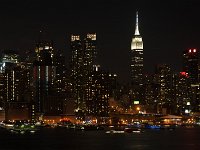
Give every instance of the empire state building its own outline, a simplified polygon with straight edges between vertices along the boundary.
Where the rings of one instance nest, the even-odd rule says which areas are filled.
[[[135,33],[132,39],[131,46],[131,83],[132,85],[137,87],[138,86],[142,86],[143,84],[143,72],[144,68],[143,64],[143,43],[142,38],[139,32],[138,16],[138,12],[136,12],[136,20]]]

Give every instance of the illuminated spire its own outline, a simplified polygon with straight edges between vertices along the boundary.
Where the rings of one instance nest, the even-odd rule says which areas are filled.
[[[138,17],[138,10],[136,13],[136,22],[135,31],[135,35],[140,35],[139,30]]]

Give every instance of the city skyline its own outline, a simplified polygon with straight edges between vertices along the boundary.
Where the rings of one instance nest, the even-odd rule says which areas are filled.
[[[70,34],[80,34],[81,36],[87,33],[97,33],[97,57],[98,63],[105,69],[117,74],[121,81],[129,81],[130,75],[130,68],[128,67],[130,62],[130,43],[135,30],[135,13],[138,9],[139,15],[140,32],[143,38],[144,44],[144,67],[146,72],[154,72],[155,64],[164,63],[168,64],[176,71],[181,71],[182,57],[183,51],[188,48],[198,48],[200,47],[198,39],[200,29],[198,28],[200,23],[198,20],[198,10],[199,2],[194,0],[179,2],[178,1],[161,3],[140,1],[124,2],[121,0],[102,1],[98,0],[95,3],[89,0],[79,3],[70,1],[61,3],[49,2],[48,3],[30,0],[24,0],[20,2],[14,2],[10,0],[2,2],[1,6],[1,16],[2,22],[0,32],[0,47],[1,51],[7,49],[17,50],[20,52],[27,50],[34,50],[35,43],[38,39],[39,31],[42,30],[46,33],[47,38],[54,41],[56,50],[64,50],[68,63],[70,59]]]
[[[134,124],[134,119],[140,120],[142,124],[150,123],[145,118],[150,119],[159,128],[165,124],[178,125],[185,124],[186,117],[189,124],[200,124],[199,116],[200,108],[200,67],[198,43],[198,22],[198,16],[194,5],[196,1],[191,2],[187,1],[181,3],[146,3],[142,1],[138,2],[122,2],[122,0],[111,1],[107,2],[98,0],[94,2],[90,0],[78,3],[74,2],[55,3],[51,2],[48,3],[30,0],[24,0],[21,2],[3,2],[3,4],[11,4],[2,10],[7,17],[1,25],[7,25],[2,32],[5,38],[1,42],[11,48],[3,53],[0,63],[0,117],[1,121],[12,122],[25,120],[30,123],[43,125],[43,123],[60,125],[65,122],[79,124],[92,124],[117,125]],[[172,118],[181,119],[180,122],[169,122],[164,119],[168,115],[176,115]],[[186,15],[190,20],[185,20]],[[7,35],[15,35],[12,38]],[[14,52],[18,49],[18,54]],[[159,4],[154,7],[153,4]]]

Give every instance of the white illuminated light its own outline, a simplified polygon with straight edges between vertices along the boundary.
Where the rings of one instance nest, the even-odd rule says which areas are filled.
[[[132,39],[131,48],[132,50],[141,51],[143,51],[143,44],[142,37],[135,37]]]
[[[193,52],[196,52],[196,49],[193,49]]]
[[[135,106],[136,105],[139,104],[139,101],[134,101]]]
[[[136,22],[135,35],[140,35],[139,30],[138,17],[138,12],[136,12]]]
[[[49,46],[45,46],[45,49],[49,49]]]
[[[140,35],[139,31],[138,16],[138,12],[136,12],[136,21],[135,32],[134,36],[135,35],[132,39],[131,46],[131,50],[134,51],[138,51],[142,52],[143,50],[143,44],[142,37]]]
[[[12,84],[13,88],[13,94],[12,97],[13,95],[12,100],[16,99],[15,98],[15,79],[14,81],[15,77],[15,73],[13,69],[13,80],[12,78],[13,82],[13,86]]]
[[[71,37],[71,41],[73,41],[80,40],[80,36],[78,35],[72,35]]]
[[[96,33],[94,34],[87,34],[87,38],[90,38],[92,40],[96,40]]]

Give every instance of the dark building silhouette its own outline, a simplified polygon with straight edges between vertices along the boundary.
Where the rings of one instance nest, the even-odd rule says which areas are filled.
[[[190,85],[190,96],[192,108],[192,111],[197,112],[199,112],[200,110],[200,93],[199,72],[199,50],[195,49],[188,49],[184,51],[183,56],[183,72],[184,70],[187,74],[189,79]]]
[[[145,75],[144,78],[144,99],[146,108],[146,112],[149,113],[156,113],[157,111],[158,93],[157,94],[158,90],[157,91],[158,87],[159,86],[155,86],[158,85],[154,82],[153,78],[154,80],[154,76],[152,75]]]
[[[54,76],[53,57],[53,46],[52,42],[48,42],[42,41],[44,42],[39,42],[36,44],[36,48],[35,51],[37,56],[35,61],[33,65],[34,65],[34,71],[33,71],[35,90],[36,88],[35,95],[35,103],[36,111],[38,114],[39,115],[45,114],[47,106],[50,103],[46,102],[48,101],[47,97],[49,94],[53,81]]]
[[[166,114],[167,113],[171,113],[172,103],[173,105],[174,101],[172,94],[173,84],[172,80],[173,75],[171,69],[168,65],[164,64],[160,64],[156,66],[155,77],[155,81],[157,85],[157,91],[158,89],[157,96],[158,100],[157,104],[157,111],[158,113],[162,113]]]
[[[1,60],[1,67],[0,71],[1,77],[1,84],[0,88],[1,94],[1,101],[0,105],[1,109],[5,110],[5,120],[11,120],[16,119],[20,120],[27,119],[25,120],[31,119],[31,112],[30,114],[31,108],[31,100],[33,99],[26,98],[28,94],[31,98],[32,93],[29,93],[30,87],[30,70],[21,62],[19,60],[18,54],[17,54],[13,51],[5,51]]]
[[[179,74],[175,75],[174,79],[175,81],[174,92],[173,90],[174,94],[174,97],[176,101],[175,100],[176,111],[174,112],[175,114],[184,115],[188,115],[191,111],[192,107],[191,106],[191,97],[190,99],[191,92],[191,88],[189,80],[189,77],[187,73],[185,72],[180,72]]]
[[[199,67],[199,51],[196,49],[188,49],[184,51],[183,56],[183,71],[187,73],[189,77],[191,85],[192,84],[196,84],[198,83]]]

